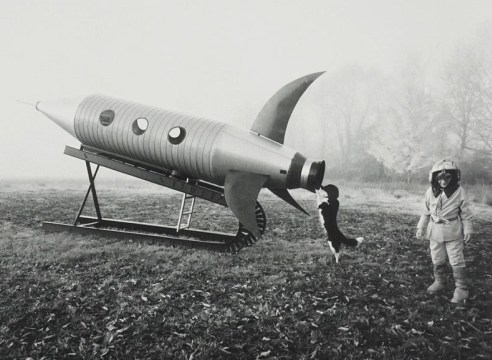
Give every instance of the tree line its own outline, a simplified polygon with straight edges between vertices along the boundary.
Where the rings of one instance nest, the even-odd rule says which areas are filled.
[[[418,56],[411,57],[396,71],[390,74],[378,69],[367,69],[357,65],[347,66],[332,74],[325,81],[327,85],[314,101],[323,140],[318,151],[323,158],[331,158],[327,163],[331,175],[343,178],[356,177],[368,181],[381,181],[387,179],[411,181],[426,179],[426,174],[435,161],[442,158],[456,159],[462,169],[467,182],[474,183],[492,183],[492,24],[486,23],[479,28],[472,38],[455,46],[437,66]]]

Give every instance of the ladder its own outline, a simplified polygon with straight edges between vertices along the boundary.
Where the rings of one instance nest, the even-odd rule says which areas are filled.
[[[177,225],[176,229],[176,233],[179,234],[180,230],[189,228],[191,220],[191,216],[193,213],[194,206],[195,202],[195,196],[184,193],[182,199],[181,207],[180,211]],[[187,219],[184,223],[183,218],[185,216],[187,216]],[[185,212],[185,208],[188,206],[187,210]]]

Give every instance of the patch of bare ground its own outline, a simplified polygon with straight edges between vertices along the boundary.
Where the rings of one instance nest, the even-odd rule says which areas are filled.
[[[39,227],[42,220],[72,222],[85,192],[84,188],[60,189],[49,185],[35,190],[15,189],[0,192],[0,359],[101,359],[157,359],[466,359],[488,359],[492,353],[492,264],[489,259],[492,248],[492,217],[477,217],[473,242],[465,248],[470,276],[471,296],[466,306],[456,307],[449,302],[453,289],[451,282],[441,295],[428,295],[425,290],[432,280],[432,269],[427,243],[414,238],[421,194],[388,198],[371,189],[349,189],[341,186],[339,226],[347,235],[364,236],[367,241],[357,249],[343,249],[340,264],[335,264],[324,239],[317,217],[313,194],[293,194],[312,215],[308,217],[263,191],[259,199],[267,215],[267,230],[263,239],[235,255],[220,254],[207,251],[166,247],[157,243],[45,232]],[[180,197],[156,190],[113,189],[109,186],[99,192],[103,215],[131,220],[174,224]],[[194,217],[192,225],[197,228],[223,228],[233,220],[226,210],[198,200],[199,211]]]

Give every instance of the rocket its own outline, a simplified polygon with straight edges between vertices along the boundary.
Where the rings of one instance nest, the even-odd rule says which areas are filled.
[[[326,162],[308,159],[298,152],[284,145],[285,132],[291,115],[298,101],[305,91],[323,72],[319,72],[304,76],[285,85],[270,98],[261,110],[249,130],[239,128],[229,124],[128,101],[103,95],[91,95],[78,99],[36,102],[36,109],[42,113],[86,146],[140,163],[171,171],[176,175],[192,179],[197,179],[223,187],[226,203],[239,221],[257,238],[261,237],[256,220],[255,207],[260,190],[266,188],[291,205],[307,214],[289,193],[288,189],[303,188],[313,192],[322,185]]]

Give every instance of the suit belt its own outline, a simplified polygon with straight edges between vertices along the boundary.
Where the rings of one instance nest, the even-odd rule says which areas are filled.
[[[459,218],[458,216],[453,218],[448,219],[444,219],[440,218],[439,217],[435,218],[431,215],[431,219],[434,223],[439,224],[447,224],[458,219]]]

